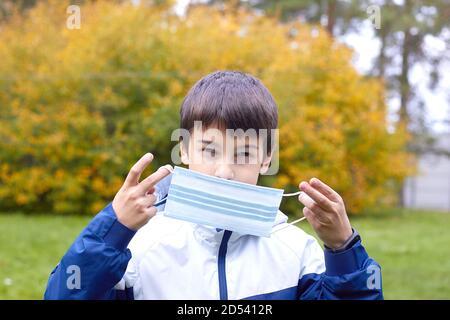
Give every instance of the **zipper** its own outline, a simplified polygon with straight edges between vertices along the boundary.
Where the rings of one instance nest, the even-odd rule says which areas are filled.
[[[230,238],[232,232],[225,229],[224,234],[219,248],[218,263],[218,271],[219,285],[220,299],[223,300],[228,300],[227,284],[226,279],[226,261],[227,245]]]
[[[157,207],[163,204],[165,204],[167,200],[168,194],[166,194],[162,199],[158,201],[153,204],[154,207]]]

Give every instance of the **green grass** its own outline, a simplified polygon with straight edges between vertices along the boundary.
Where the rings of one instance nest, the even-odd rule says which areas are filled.
[[[69,217],[53,216],[30,216],[16,214],[12,215],[0,215],[0,299],[42,299],[49,274],[57,264],[59,260],[82,229],[89,222],[90,218],[73,216]],[[6,279],[11,279],[12,283],[6,286]]]
[[[352,226],[361,234],[363,244],[370,256],[381,265],[383,288],[385,299],[450,299],[450,213],[400,210],[373,211],[371,215],[351,217]],[[305,224],[301,227],[309,233],[313,232],[309,225]]]
[[[351,218],[352,224],[362,235],[364,244],[371,256],[381,264],[382,268],[384,295],[386,299],[450,299],[450,214],[433,212],[397,210],[384,210],[367,216]],[[91,218],[72,216],[68,217],[52,216],[29,216],[18,214],[0,215],[0,299],[41,299],[46,285],[48,275],[75,238]],[[311,232],[310,226],[302,221],[301,225],[307,232]]]

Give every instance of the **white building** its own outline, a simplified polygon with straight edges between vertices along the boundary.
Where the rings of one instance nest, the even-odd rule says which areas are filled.
[[[450,156],[430,154],[423,154],[418,160],[418,175],[410,178],[406,179],[404,189],[404,197],[405,207],[409,208],[426,209],[434,209],[448,211],[450,212]],[[446,134],[438,137],[436,146],[450,152],[450,134]]]

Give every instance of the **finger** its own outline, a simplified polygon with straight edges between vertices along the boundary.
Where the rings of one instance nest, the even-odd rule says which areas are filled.
[[[156,215],[157,211],[157,208],[155,207],[148,207],[150,208],[146,209],[146,215],[147,215],[149,220]]]
[[[324,216],[327,214],[311,197],[305,193],[303,193],[299,195],[299,201],[305,205],[305,207],[306,207],[316,214],[320,216]]]
[[[156,190],[155,187],[151,187],[147,190],[146,195],[153,194],[155,191]]]
[[[310,181],[311,185],[318,190],[323,194],[329,199],[334,202],[338,202],[342,200],[339,194],[326,184],[324,183],[320,180],[316,178],[312,178]]]
[[[158,210],[154,207],[150,207],[146,209],[145,210],[142,215],[143,222],[141,226],[141,227],[148,223],[150,219],[154,217],[156,215],[157,211]]]
[[[139,203],[142,207],[147,208],[153,206],[153,205],[156,201],[156,196],[152,194],[139,198]]]
[[[125,180],[124,185],[126,187],[134,186],[138,184],[140,176],[146,167],[151,163],[153,159],[153,155],[151,153],[147,153],[139,159],[132,167],[129,172]]]
[[[314,213],[307,207],[304,207],[303,210],[303,214],[311,225],[314,227],[316,224],[317,223],[316,220]]]
[[[306,218],[310,224],[315,230],[319,230],[322,227],[328,226],[330,225],[329,220],[318,214],[314,211],[306,207],[304,208],[303,209],[303,213]]]
[[[310,207],[314,205],[315,203],[313,199],[308,195],[305,193],[303,192],[299,194],[298,199],[305,207]]]
[[[334,210],[333,205],[333,203],[325,196],[309,184],[307,182],[304,182],[300,183],[299,188],[312,198],[317,204],[325,210]]]
[[[140,192],[144,194],[145,193],[157,183],[172,172],[173,170],[171,166],[170,165],[166,165],[161,167],[155,172],[143,180],[139,185]]]

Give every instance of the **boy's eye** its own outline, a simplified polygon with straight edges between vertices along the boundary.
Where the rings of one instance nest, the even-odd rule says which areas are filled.
[[[235,155],[235,161],[239,164],[249,164],[253,162],[254,161],[252,152],[247,151],[245,151],[240,152]]]
[[[242,152],[236,155],[239,157],[249,157],[250,155],[250,153],[248,152]]]
[[[210,156],[215,156],[216,154],[216,150],[213,148],[203,148],[202,151],[203,152]]]
[[[242,149],[244,150],[241,150],[236,153],[236,157],[252,157],[253,155],[252,151],[247,149]]]

